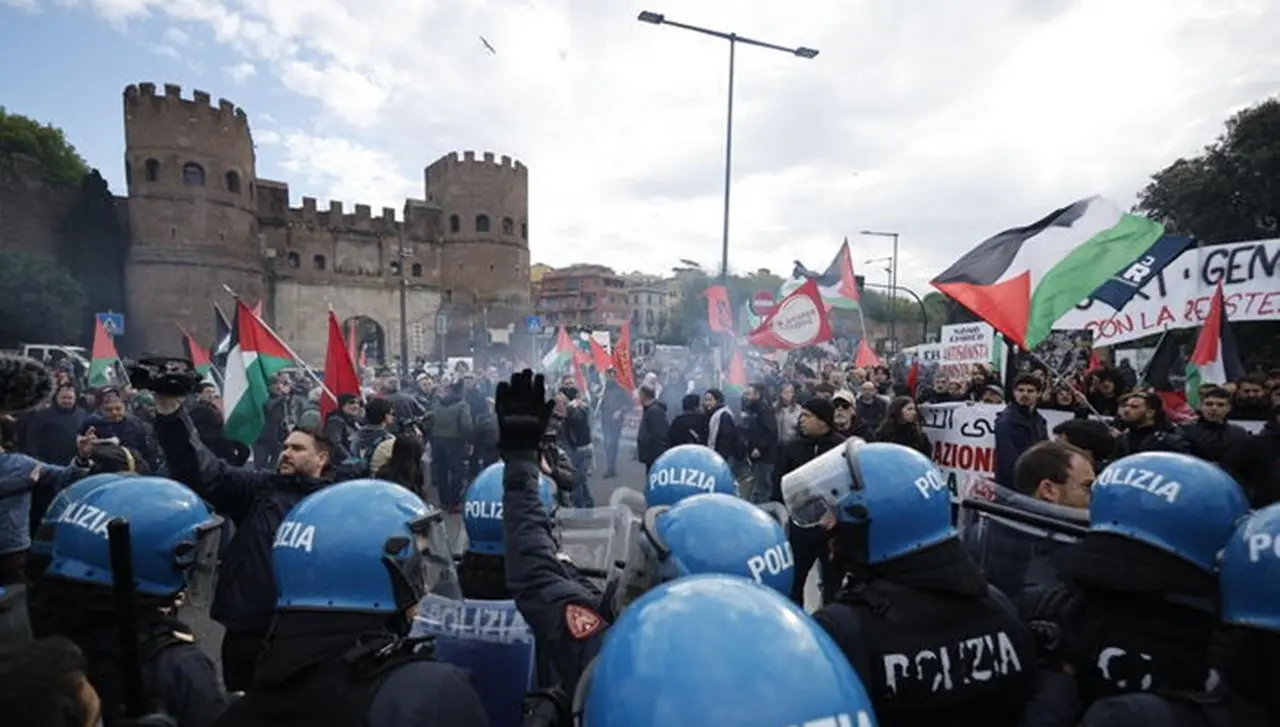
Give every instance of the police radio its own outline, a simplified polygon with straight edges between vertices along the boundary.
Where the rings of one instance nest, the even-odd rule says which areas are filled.
[[[129,521],[125,518],[116,518],[108,523],[107,528],[112,576],[112,586],[118,632],[121,675],[126,720],[122,723],[128,727],[178,727],[177,721],[167,714],[152,712],[148,708],[143,680],[136,619],[137,603],[134,581]]]

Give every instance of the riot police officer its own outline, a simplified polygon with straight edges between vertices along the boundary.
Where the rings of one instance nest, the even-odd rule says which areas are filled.
[[[150,700],[184,727],[211,725],[228,705],[212,661],[196,644],[191,629],[172,616],[181,599],[200,606],[211,596],[222,522],[191,489],[165,478],[100,475],[77,484],[54,504],[38,539],[51,536],[47,567],[31,591],[30,613],[33,633],[38,639],[60,633],[75,641],[87,658],[89,680],[101,696],[105,726],[124,723],[124,690],[129,668],[120,649],[120,620],[133,619],[138,625],[141,682]],[[112,597],[112,566],[107,527],[117,519],[128,520],[137,598],[137,614],[117,614]]]
[[[505,467],[504,463],[496,463],[484,469],[471,484],[464,496],[462,518],[467,544],[458,567],[458,575],[463,597],[471,599],[504,600],[511,598],[506,585],[504,559],[502,483]],[[547,513],[554,513],[556,509],[555,486],[547,476],[543,475],[538,480],[538,497]]]
[[[613,626],[577,691],[571,712],[583,727],[649,727],[653,725],[803,725],[841,727],[872,727],[877,724],[872,705],[860,681],[831,639],[784,595],[743,578],[705,573],[662,584],[628,607]],[[563,713],[559,724],[573,724]]]
[[[879,443],[856,446],[847,442],[784,476],[781,490],[795,527],[825,530],[834,541],[836,560],[847,575],[833,602],[814,614],[867,683],[879,718],[889,725],[980,724],[997,726],[1018,724],[1033,685],[1036,668],[1036,642],[1005,597],[989,585],[960,542],[951,521],[950,492],[945,480],[931,461],[917,451],[897,444]]]
[[[1060,638],[1053,659],[1075,688],[1057,707],[1066,724],[1075,724],[1075,709],[1093,710],[1092,723],[1103,724],[1099,711],[1146,710],[1151,701],[1147,694],[1207,695],[1217,683],[1211,650],[1218,629],[1216,559],[1249,507],[1241,487],[1217,466],[1191,456],[1165,452],[1147,452],[1120,458],[1101,472],[1092,487],[1089,532],[1058,561],[1064,584],[1041,599],[1032,618],[1057,628]],[[1151,724],[1174,723],[1171,717],[1157,717]]]
[[[759,582],[784,583],[790,576],[784,563],[788,558],[775,550],[786,542],[779,525],[760,509],[723,494],[704,503],[693,503],[686,509],[655,510],[650,517],[643,543],[627,566],[622,585],[605,596],[574,577],[573,568],[558,557],[558,547],[552,531],[552,523],[539,499],[536,445],[554,404],[546,401],[543,379],[525,370],[497,387],[497,405],[504,462],[503,526],[508,584],[519,607],[554,666],[564,692],[571,694],[583,670],[599,650],[605,630],[615,618],[621,605],[644,587],[662,580],[701,573],[752,574],[755,562]],[[777,557],[773,570],[752,560],[771,552]],[[688,481],[706,482],[709,473],[681,475]]]
[[[737,486],[731,467],[715,450],[703,445],[687,444],[677,446],[667,450],[657,457],[650,467],[644,494],[647,506],[672,506],[685,497],[712,492],[737,495]]]
[[[1258,511],[1241,523],[1223,551],[1220,560],[1219,582],[1221,597],[1221,620],[1230,630],[1223,671],[1226,684],[1235,699],[1230,709],[1233,719],[1242,724],[1250,718],[1237,713],[1251,710],[1259,714],[1250,715],[1256,724],[1280,724],[1280,692],[1275,687],[1280,681],[1280,503]]]
[[[218,724],[227,727],[310,725],[389,727],[446,725],[456,727],[488,724],[482,705],[464,670],[435,660],[432,639],[405,639],[419,600],[440,581],[457,588],[442,513],[402,486],[378,480],[355,480],[322,489],[299,502],[280,525],[273,544],[273,560],[278,591],[277,613],[247,696],[228,709]]]

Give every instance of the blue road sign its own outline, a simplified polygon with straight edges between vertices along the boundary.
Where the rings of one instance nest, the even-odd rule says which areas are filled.
[[[541,318],[536,315],[530,315],[526,317],[526,324],[528,332],[536,334],[540,332],[543,327]]]
[[[125,313],[108,312],[97,313],[96,318],[103,326],[107,334],[114,337],[123,335],[125,331]]]

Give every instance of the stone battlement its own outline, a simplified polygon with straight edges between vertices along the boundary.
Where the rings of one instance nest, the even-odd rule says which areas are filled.
[[[320,208],[316,198],[303,196],[301,207],[289,208],[286,215],[286,224],[333,232],[362,233],[381,236],[398,235],[420,239],[429,239],[434,227],[429,211],[439,210],[420,200],[407,199],[400,220],[397,219],[397,211],[390,207],[383,207],[378,216],[374,216],[371,206],[364,204],[355,204],[348,210],[344,202],[336,200],[330,201],[325,209]]]
[[[209,93],[201,90],[193,90],[191,100],[182,97],[182,87],[175,84],[163,84],[163,93],[158,93],[156,83],[146,82],[127,86],[123,93],[127,110],[149,110],[153,113],[161,114],[179,111],[185,115],[189,115],[194,112],[206,112],[223,123],[237,122],[247,127],[248,121],[246,112],[227,99],[219,99],[215,107],[212,103],[212,98]]]
[[[494,174],[508,173],[514,176],[527,177],[527,167],[520,161],[506,155],[498,157],[492,152],[486,151],[481,153],[481,157],[477,160],[477,152],[469,150],[460,153],[456,151],[443,156],[428,167],[428,171],[439,170],[444,173],[460,173],[464,175],[470,170],[474,169],[477,173]]]

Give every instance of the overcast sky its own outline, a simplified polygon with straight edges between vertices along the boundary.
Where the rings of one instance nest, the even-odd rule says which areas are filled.
[[[0,103],[63,126],[120,191],[119,92],[129,81],[176,81],[234,99],[249,112],[261,155],[258,174],[290,181],[296,207],[302,194],[400,208],[406,196],[422,197],[422,167],[450,149],[490,150],[522,159],[531,169],[530,232],[534,260],[558,265],[589,260],[624,270],[666,271],[681,257],[719,265],[728,49],[724,41],[635,21],[640,9],[773,42],[820,49],[814,61],[747,46],[738,51],[730,264],[735,271],[766,267],[785,274],[796,258],[820,270],[846,235],[871,281],[883,280],[883,265],[862,262],[889,254],[889,241],[857,237],[864,227],[901,233],[901,282],[924,292],[926,280],[984,237],[1095,193],[1129,206],[1151,172],[1213,140],[1227,115],[1276,91],[1280,69],[1280,2],[1263,0],[659,0],[197,0],[0,0],[0,46],[21,47],[29,69],[7,59],[6,70],[31,82],[4,91]],[[47,35],[72,31],[81,50],[97,50],[98,61],[85,61]],[[80,103],[66,110],[29,89],[38,81],[44,95],[80,96]],[[103,117],[114,120],[105,134],[87,128]]]

